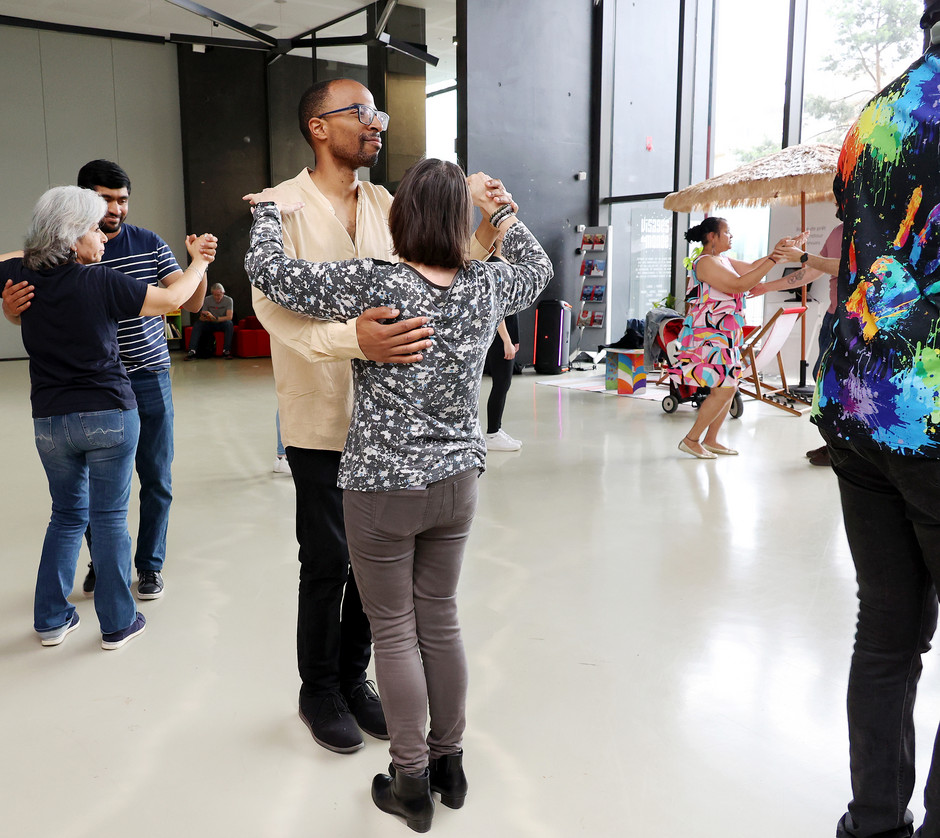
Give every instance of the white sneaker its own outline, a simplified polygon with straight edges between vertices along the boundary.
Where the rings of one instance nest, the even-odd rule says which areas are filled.
[[[522,446],[522,442],[511,437],[502,429],[492,434],[485,434],[486,447],[488,451],[518,451]]]
[[[275,473],[291,475],[291,470],[288,461],[286,457],[277,457],[274,464],[273,471]]]

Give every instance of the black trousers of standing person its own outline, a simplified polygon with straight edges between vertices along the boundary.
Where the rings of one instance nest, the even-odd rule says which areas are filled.
[[[285,450],[295,486],[296,498],[296,535],[299,546],[300,567],[298,601],[297,652],[302,698],[310,698],[341,689],[348,692],[351,687],[364,681],[371,656],[371,631],[350,566],[344,524],[342,491],[336,486],[341,452],[309,449],[287,446]]]
[[[491,434],[496,433],[500,430],[507,395],[511,385],[515,362],[513,359],[506,360],[503,340],[497,331],[487,354],[484,370],[490,373],[492,380],[492,387],[487,402],[487,424],[486,433]],[[516,314],[508,314],[505,319],[506,327],[512,343],[519,344],[518,318]]]
[[[502,338],[498,333],[488,351],[486,364],[492,379],[492,387],[487,402],[487,424],[486,433],[491,434],[500,431],[507,394],[511,386],[514,364],[514,360],[504,358],[505,352]]]
[[[938,619],[937,585],[940,581],[940,460],[902,455],[857,446],[824,432],[832,467],[838,478],[846,531],[857,575],[859,608],[855,646],[850,667],[847,701],[851,775],[853,798],[836,831],[839,838],[934,838],[940,837],[940,737],[934,744],[932,764],[925,783],[925,822],[915,833],[909,804],[915,784],[914,704],[922,666],[922,655],[929,650]]]

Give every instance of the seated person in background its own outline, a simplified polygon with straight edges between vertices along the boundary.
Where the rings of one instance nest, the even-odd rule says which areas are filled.
[[[233,302],[232,298],[224,294],[225,289],[222,284],[216,283],[211,286],[210,295],[206,297],[205,301],[199,313],[199,319],[194,322],[190,338],[189,351],[184,360],[189,361],[195,358],[200,339],[206,330],[211,332],[224,331],[223,358],[231,359],[231,345],[234,332],[233,313]]]

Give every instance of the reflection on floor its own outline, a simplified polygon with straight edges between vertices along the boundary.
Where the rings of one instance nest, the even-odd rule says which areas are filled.
[[[831,471],[808,466],[803,454],[820,443],[809,422],[748,401],[741,419],[728,422],[725,438],[742,456],[699,462],[675,450],[691,421],[691,407],[667,416],[656,402],[539,386],[531,373],[514,380],[504,426],[525,444],[518,454],[491,454],[462,583],[461,615],[471,662],[470,724],[465,743],[471,792],[462,811],[438,807],[433,834],[464,837],[749,836],[785,838],[831,835],[849,797],[843,692],[854,627],[854,581]],[[118,652],[101,652],[92,601],[82,598],[83,553],[74,597],[83,623],[60,647],[42,648],[31,631],[32,588],[49,505],[45,480],[32,444],[26,363],[0,363],[0,417],[6,430],[6,476],[2,499],[3,585],[0,589],[0,715],[5,721],[2,768],[4,834],[21,838],[84,836],[283,838],[405,836],[406,826],[372,807],[370,777],[388,764],[386,745],[374,739],[359,753],[341,757],[318,747],[297,717],[294,630],[296,578],[292,481],[273,473],[275,400],[268,359],[173,365],[176,429],[175,493],[164,598],[140,606],[149,619],[147,633]],[[930,743],[938,699],[936,670],[928,661],[919,706],[923,743]]]

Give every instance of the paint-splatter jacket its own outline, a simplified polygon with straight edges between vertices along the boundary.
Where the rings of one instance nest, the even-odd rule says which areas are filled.
[[[905,455],[940,458],[940,240],[940,51],[935,47],[868,103],[844,141],[834,188],[845,218],[833,344],[824,357],[814,403],[812,420],[823,429],[861,447],[873,447]]]
[[[371,307],[388,306],[400,309],[400,320],[427,315],[434,330],[433,345],[415,364],[386,365],[358,359],[353,361],[355,400],[352,421],[340,465],[338,484],[341,488],[362,491],[384,491],[422,486],[485,464],[485,447],[478,419],[479,392],[485,356],[501,319],[532,304],[553,274],[551,262],[532,234],[520,222],[509,227],[502,245],[502,257],[512,264],[471,262],[468,268],[459,270],[449,288],[434,285],[409,266],[368,259],[316,263],[289,259],[283,253],[279,212],[274,204],[257,205],[245,265],[251,282],[271,300],[288,309],[326,319],[347,321]]]

